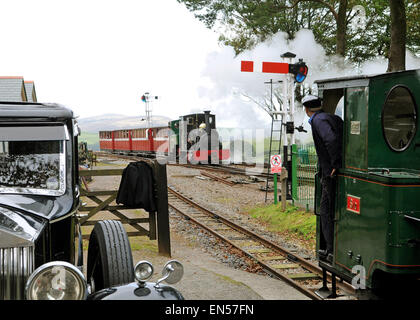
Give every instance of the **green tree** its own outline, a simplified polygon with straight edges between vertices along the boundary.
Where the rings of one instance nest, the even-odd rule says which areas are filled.
[[[248,1],[244,0],[212,0],[208,1],[198,0],[177,0],[184,3],[189,10],[194,12],[196,17],[205,23],[208,28],[218,28],[221,34],[220,39],[224,44],[232,46],[237,54],[258,44],[279,31],[285,31],[292,40],[296,32],[303,28],[313,29],[317,40],[330,49],[332,43],[336,43],[336,52],[342,54],[345,50],[345,38],[342,33],[345,33],[347,0],[324,1],[320,0],[296,0],[292,2],[287,0]],[[338,32],[334,32],[334,25],[339,25]],[[328,2],[333,2],[333,5]]]
[[[406,20],[407,28],[406,43],[407,47],[411,52],[416,53],[420,53],[420,30],[419,26],[420,10],[420,0],[413,0],[407,2],[406,7]]]
[[[391,72],[396,71],[405,70],[406,40],[407,27],[406,18],[406,11],[404,0],[389,0],[390,9],[391,17],[391,29],[390,48],[387,72]]]
[[[296,32],[303,28],[311,29],[314,34],[316,41],[322,45],[328,54],[337,54],[345,57],[353,62],[360,63],[378,55],[386,57],[390,56],[391,34],[390,2],[386,0],[334,0],[330,1],[318,0],[204,0],[176,0],[180,3],[184,3],[189,10],[195,13],[196,17],[205,23],[208,28],[215,29],[220,33],[220,41],[226,45],[232,46],[237,54],[254,46],[280,31],[286,32],[289,39],[293,39]],[[395,2],[404,2],[407,14],[407,47],[415,53],[420,53],[420,32],[417,26],[420,12],[419,0],[399,0]],[[359,16],[355,8],[362,6],[366,19],[361,23],[357,23]]]

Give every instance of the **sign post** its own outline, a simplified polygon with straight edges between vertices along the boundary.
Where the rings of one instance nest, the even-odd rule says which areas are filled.
[[[285,169],[281,172],[280,176],[281,186],[281,193],[282,193],[281,197],[282,207],[282,211],[285,211],[286,209],[286,202],[288,190],[287,189],[288,186],[287,183],[288,172],[287,169]]]
[[[275,175],[273,177],[274,187],[273,185],[274,191],[274,204],[277,204],[278,202],[278,197],[277,178],[277,173],[281,173],[282,169],[281,163],[282,163],[281,159],[281,155],[272,155],[270,159],[270,163],[271,173]]]

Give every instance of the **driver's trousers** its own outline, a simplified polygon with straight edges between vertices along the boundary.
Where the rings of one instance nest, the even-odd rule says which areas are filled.
[[[333,253],[333,246],[334,224],[335,196],[336,190],[336,177],[326,176],[321,178],[321,189],[322,189],[320,205],[320,214],[321,226],[322,234],[325,240],[326,244],[326,249],[328,253]]]

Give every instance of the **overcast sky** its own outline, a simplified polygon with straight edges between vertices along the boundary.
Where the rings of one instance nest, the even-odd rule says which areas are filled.
[[[1,76],[22,76],[27,80],[34,80],[39,102],[58,102],[68,106],[82,118],[107,113],[117,113],[131,115],[144,114],[144,104],[140,98],[144,91],[159,96],[158,102],[154,103],[153,114],[166,115],[173,119],[195,108],[204,109],[211,104],[206,98],[198,96],[197,88],[209,81],[201,76],[208,53],[219,49],[216,33],[205,28],[183,5],[174,0],[100,0],[1,0],[0,5],[0,27],[1,33],[0,70]]]
[[[216,114],[218,127],[268,128],[271,118],[252,102],[243,98],[242,94],[264,96],[270,88],[264,83],[272,79],[277,81],[281,75],[250,73],[240,73],[240,60],[269,61],[281,61],[280,55],[289,50],[309,64],[309,74],[305,84],[310,85],[316,79],[340,76],[356,71],[349,65],[347,71],[331,67],[331,59],[320,45],[316,43],[311,30],[300,30],[292,41],[287,41],[287,35],[281,32],[252,50],[236,58],[232,48],[219,46],[216,33],[206,28],[185,7],[173,0],[0,0],[0,46],[0,76],[22,76],[27,80],[34,80],[39,102],[56,102],[66,105],[82,118],[111,113],[139,116],[145,115],[145,106],[140,97],[147,91],[160,98],[153,104],[153,114],[175,119],[184,114],[209,110]],[[387,61],[379,57],[362,65],[364,73],[381,73],[386,71]],[[407,68],[420,68],[420,60],[408,53]]]

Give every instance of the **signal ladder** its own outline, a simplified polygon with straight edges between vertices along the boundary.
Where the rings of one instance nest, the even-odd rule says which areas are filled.
[[[271,126],[270,143],[268,159],[267,174],[265,200],[267,203],[268,188],[269,180],[271,165],[270,158],[271,160],[271,155],[276,154],[281,154],[281,142],[283,122],[283,115],[275,111],[270,113],[272,120]]]

